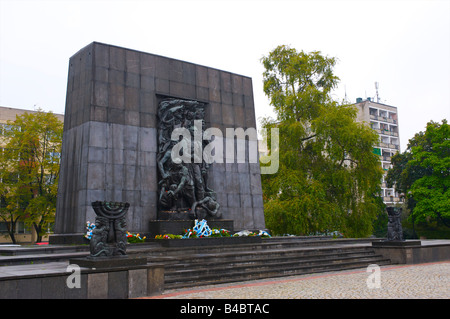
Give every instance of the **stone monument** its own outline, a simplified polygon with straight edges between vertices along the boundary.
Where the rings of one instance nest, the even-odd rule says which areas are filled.
[[[251,78],[213,68],[156,55],[95,42],[78,51],[70,58],[69,65],[60,176],[54,235],[50,236],[50,243],[81,243],[84,239],[86,221],[93,221],[96,215],[90,203],[98,201],[131,203],[126,217],[127,231],[144,234],[163,231],[157,221],[202,216],[212,221],[233,222],[234,230],[265,229],[259,162],[253,159],[257,143],[250,136],[256,127],[252,82]],[[183,134],[168,141],[168,135],[171,129],[188,132],[194,136],[191,146],[195,148],[196,137],[204,133],[201,142],[204,153],[208,146],[214,145],[217,150],[209,152],[215,157],[212,162],[191,158],[187,160],[187,148],[183,149]],[[180,163],[169,163],[164,152],[176,145],[180,148],[178,155],[185,160]],[[240,144],[245,146],[245,155],[240,159]],[[213,133],[209,141],[206,132]],[[218,132],[228,132],[221,136]]]
[[[403,241],[403,234],[401,222],[401,210],[400,208],[392,207],[388,207],[386,208],[388,215],[387,240],[388,241]]]
[[[421,246],[421,240],[404,240],[401,222],[401,217],[402,209],[398,207],[392,207],[390,206],[385,208],[388,214],[387,237],[385,240],[377,241],[372,242],[372,246],[377,247],[400,247],[417,246]]]

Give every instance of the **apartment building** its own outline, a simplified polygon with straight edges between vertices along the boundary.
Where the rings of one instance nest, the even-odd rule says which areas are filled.
[[[4,131],[9,129],[10,125],[7,124],[8,121],[13,121],[17,118],[15,117],[22,115],[26,113],[35,113],[38,111],[13,108],[0,106],[0,135],[2,136],[4,135]],[[64,122],[64,115],[60,114],[55,114],[56,117],[62,122]]]
[[[11,124],[8,124],[8,121],[14,121],[16,117],[22,115],[26,113],[35,113],[36,111],[32,110],[28,110],[6,107],[0,106],[0,151],[2,151],[5,144],[5,132],[11,129]],[[16,234],[16,238],[19,243],[24,243],[31,242],[36,234],[33,234],[34,230],[28,229],[23,221],[19,221],[15,230]],[[10,241],[9,236],[6,235],[7,230],[7,226],[5,221],[0,219],[0,243],[9,243]],[[58,119],[62,122],[64,122],[64,115],[60,114],[55,114]]]
[[[396,107],[375,102],[369,98],[365,100],[358,98],[355,105],[358,110],[357,120],[360,122],[365,122],[379,134],[379,141],[377,145],[374,145],[374,153],[380,156],[381,163],[382,167],[385,172],[382,182],[382,194],[383,200],[386,205],[392,205],[401,201],[398,194],[394,188],[388,188],[386,182],[386,177],[388,169],[392,167],[391,161],[391,157],[399,151],[400,153],[398,112]]]

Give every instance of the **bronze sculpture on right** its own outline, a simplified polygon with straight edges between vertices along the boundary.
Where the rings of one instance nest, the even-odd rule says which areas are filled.
[[[388,215],[388,220],[387,237],[387,241],[404,241],[403,236],[401,221],[401,208],[393,207],[388,207],[386,208]]]

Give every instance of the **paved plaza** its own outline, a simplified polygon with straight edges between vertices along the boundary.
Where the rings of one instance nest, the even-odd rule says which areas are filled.
[[[379,267],[374,267],[369,273],[367,268],[355,270],[304,275],[244,282],[206,286],[188,289],[168,290],[163,295],[150,298],[179,299],[450,299],[450,261],[444,262],[410,265],[394,265]]]

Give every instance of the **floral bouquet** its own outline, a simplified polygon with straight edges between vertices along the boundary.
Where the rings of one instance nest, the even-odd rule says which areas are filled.
[[[192,229],[188,229],[186,230],[184,236],[183,234],[183,238],[187,238],[196,237],[201,238],[210,236],[212,231],[211,230],[209,226],[207,225],[207,221],[203,219],[204,220],[198,221],[196,218],[194,227]]]
[[[139,232],[138,234],[131,233],[127,231],[127,239],[128,243],[141,243],[145,242],[146,237],[140,237],[140,236]]]
[[[156,234],[155,239],[180,239],[183,237],[180,235],[169,234],[166,234],[162,235],[157,235]]]
[[[89,240],[92,238],[92,232],[95,227],[96,227],[95,223],[90,223],[88,220],[86,223],[86,234],[83,236]]]
[[[212,229],[210,237],[230,237],[231,235],[229,231],[225,229],[219,229],[216,228]]]
[[[246,237],[259,236],[263,238],[267,238],[272,236],[264,230],[260,230],[257,232],[253,232],[248,230],[245,230],[238,232],[233,235],[235,237]]]

